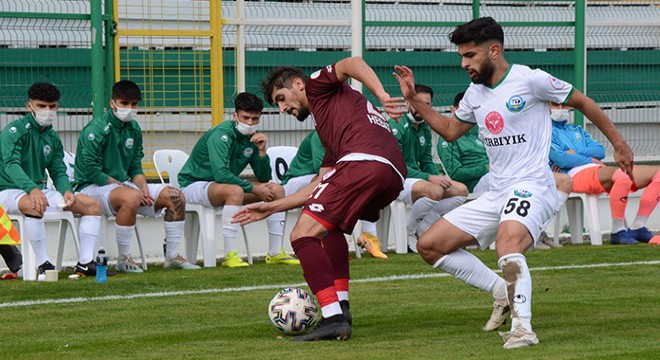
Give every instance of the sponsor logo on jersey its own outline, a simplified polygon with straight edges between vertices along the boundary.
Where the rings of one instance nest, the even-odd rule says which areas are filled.
[[[331,177],[336,171],[336,169],[334,168],[332,168],[325,173],[322,178],[322,181],[324,181]]]
[[[582,140],[582,137],[580,133],[575,133],[575,138],[578,140]]]
[[[249,147],[246,147],[243,152],[243,155],[247,158],[251,157],[253,153],[253,149]]]
[[[31,128],[31,124],[30,123],[26,123],[25,128],[26,129],[30,129]]]
[[[125,142],[125,147],[129,149],[132,149],[134,144],[134,139],[132,138],[127,138]]]
[[[519,95],[514,95],[507,101],[506,106],[509,111],[516,113],[522,111],[526,104],[526,101]]]
[[[396,136],[398,133],[399,132],[397,128],[392,128],[392,133]]]
[[[448,147],[448,143],[447,141],[443,141],[441,144],[442,148],[446,148]]]
[[[557,90],[561,90],[567,87],[567,84],[563,81],[554,77],[550,77],[549,80],[551,84],[552,87]]]
[[[10,133],[15,133],[17,132],[17,128],[12,126],[9,130]]]
[[[319,77],[321,71],[319,70],[315,72],[310,75],[311,80],[312,79],[315,79]]]
[[[424,136],[419,136],[419,141],[421,146],[422,144],[422,146],[426,144],[425,143],[426,140]]]
[[[500,133],[504,128],[504,121],[502,116],[496,111],[492,111],[486,115],[485,120],[485,126],[491,133],[496,135]]]
[[[45,144],[43,148],[43,152],[45,156],[48,156],[51,152],[52,149],[50,145],[49,144]]]
[[[308,207],[310,211],[317,212],[323,212],[324,210],[323,204],[313,203],[308,206]]]
[[[105,132],[109,132],[110,127],[110,123],[106,124],[106,125],[103,130]]]
[[[220,137],[221,141],[226,142],[230,139],[229,138],[228,135],[224,134]]]
[[[91,141],[93,141],[95,139],[95,135],[92,133],[91,133],[88,135],[88,139]]]
[[[493,138],[484,138],[483,141],[485,146],[492,147],[496,147],[510,145],[514,145],[524,143],[526,143],[525,134],[517,134],[517,135],[497,137]]]
[[[380,113],[380,112],[376,110],[372,104],[368,101],[367,102],[367,108],[368,112],[367,116],[369,120],[371,123],[379,126],[389,131],[389,132],[393,132],[392,131],[388,123]]]
[[[532,194],[530,191],[522,189],[515,189],[514,192],[515,195],[521,198],[528,198],[532,196]]]

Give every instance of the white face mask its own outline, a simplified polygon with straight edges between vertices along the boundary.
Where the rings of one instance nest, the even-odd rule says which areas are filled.
[[[35,119],[40,126],[45,127],[52,125],[52,124],[57,117],[57,111],[55,110],[47,110],[49,109],[41,110],[37,110],[31,105],[32,109],[34,110],[34,114],[33,115]]]
[[[244,123],[240,122],[237,121],[236,126],[237,131],[241,134],[247,136],[247,135],[251,135],[255,133],[258,127],[258,125],[248,125]]]
[[[553,121],[560,122],[567,121],[569,118],[569,109],[550,109],[551,113],[551,117]]]
[[[137,109],[129,108],[125,108],[119,107],[113,102],[116,108],[114,114],[120,121],[125,122],[129,122],[134,119],[137,115]]]
[[[416,125],[420,124],[425,121],[423,119],[419,120],[416,119],[410,111],[405,115]]]

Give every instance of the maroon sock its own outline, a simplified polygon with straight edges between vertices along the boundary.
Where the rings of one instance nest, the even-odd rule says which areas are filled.
[[[328,233],[322,241],[323,249],[324,249],[332,264],[334,271],[334,279],[346,279],[350,278],[349,273],[349,260],[348,245],[344,234],[340,231],[333,231]]]
[[[301,237],[292,242],[292,247],[296,255],[300,261],[304,277],[311,291],[315,294],[319,291],[330,287],[334,288],[334,273],[332,263],[321,245],[321,240],[315,237]]]

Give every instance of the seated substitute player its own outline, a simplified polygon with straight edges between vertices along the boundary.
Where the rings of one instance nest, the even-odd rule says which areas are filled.
[[[46,249],[46,227],[42,218],[45,212],[69,210],[82,216],[79,225],[80,246],[79,259],[74,271],[86,276],[97,275],[93,259],[96,244],[100,230],[101,209],[98,201],[84,194],[74,195],[63,160],[64,155],[62,143],[52,124],[57,118],[57,111],[59,107],[60,91],[54,84],[39,82],[33,84],[28,90],[27,115],[8,124],[0,135],[0,156],[3,164],[0,168],[0,202],[8,213],[25,215],[25,232],[36,255],[39,275],[56,268],[50,261]],[[49,173],[57,190],[46,188]]]
[[[539,342],[531,324],[531,305],[532,295],[531,276],[523,252],[538,240],[541,225],[552,216],[558,198],[554,180],[548,164],[548,157],[551,140],[551,121],[547,101],[566,103],[579,109],[595,123],[614,145],[616,160],[628,173],[632,172],[633,154],[625,140],[594,101],[564,82],[541,70],[506,62],[503,49],[504,34],[501,26],[489,17],[483,17],[459,26],[450,34],[450,41],[457,45],[462,67],[466,70],[472,81],[454,116],[448,118],[436,112],[415,92],[413,71],[404,66],[395,66],[395,74],[405,98],[420,112],[429,125],[445,139],[452,141],[464,134],[475,125],[479,125],[480,137],[486,146],[492,175],[490,191],[448,213],[421,236],[418,242],[418,250],[426,262],[451,274],[470,285],[492,294],[495,300],[492,315],[483,330],[494,330],[504,323],[511,313],[511,332],[502,333],[505,350],[531,346]],[[478,245],[484,248],[496,241],[496,250],[504,279],[463,248],[470,245]]]
[[[128,273],[142,273],[143,269],[136,264],[131,255],[131,249],[137,214],[153,217],[159,216],[164,208],[164,224],[166,239],[165,269],[183,269],[188,270],[201,269],[196,265],[192,264],[178,254],[179,246],[183,235],[185,215],[185,199],[181,191],[170,186],[159,184],[148,184],[144,175],[141,162],[144,156],[143,150],[142,131],[135,118],[139,101],[143,100],[138,84],[128,80],[122,80],[113,85],[109,110],[102,115],[91,120],[83,129],[79,137],[74,167],[75,186],[77,190],[100,201],[102,210],[106,216],[116,216],[115,228],[118,251],[117,271]]]
[[[406,172],[404,159],[387,122],[381,114],[365,97],[344,82],[351,77],[363,83],[379,100],[391,117],[400,117],[404,112],[405,103],[399,98],[391,98],[372,69],[360,57],[351,57],[327,66],[307,77],[301,69],[293,67],[275,67],[262,83],[263,92],[269,103],[278,105],[281,112],[289,113],[302,122],[311,114],[321,141],[326,152],[318,179],[299,192],[273,202],[251,205],[238,212],[233,220],[242,224],[259,220],[272,213],[306,205],[291,234],[292,247],[300,260],[306,282],[319,301],[323,317],[318,327],[308,334],[296,337],[295,341],[349,339],[352,333],[348,299],[349,279],[348,245],[344,234],[351,234],[358,219],[377,221],[381,210],[395,199],[402,190]]]
[[[264,103],[256,95],[244,92],[237,95],[235,99],[235,110],[232,121],[223,122],[206,132],[193,149],[191,155],[179,174],[178,180],[189,203],[198,204],[208,207],[222,206],[222,219],[225,257],[221,266],[233,268],[250,266],[238,254],[236,242],[240,225],[231,223],[232,217],[246,204],[262,201],[272,201],[284,197],[284,189],[280,185],[268,182],[271,178],[270,160],[266,152],[267,142],[266,135],[257,131]],[[269,232],[269,251],[265,259],[266,264],[285,264],[298,265],[299,261],[286,253],[282,247],[284,224],[284,211],[271,215],[267,220]],[[237,177],[249,163],[258,181],[248,181]]]
[[[316,130],[313,130],[301,143],[296,154],[284,176],[282,182],[285,192],[286,197],[302,189],[317,178],[325,153],[325,149],[321,143]],[[373,257],[386,259],[387,255],[382,252],[380,246],[380,241],[377,235],[375,223],[362,220],[362,232],[358,240],[358,244],[367,250]]]
[[[411,207],[411,213],[408,218],[406,227],[409,252],[417,252],[417,238],[442,216],[465,202],[468,190],[465,185],[446,176],[441,176],[432,158],[432,142],[431,131],[421,115],[416,110],[411,105],[409,111],[404,117],[389,120],[390,125],[405,159],[408,172],[403,189],[398,198]],[[433,90],[428,86],[416,84],[415,89],[418,95],[423,98],[427,105],[431,106],[433,98]]]
[[[577,125],[569,124],[569,116],[570,106],[550,102],[553,123],[552,134],[552,145],[550,151],[551,164],[554,169],[570,175],[573,179],[573,191],[588,194],[599,194],[608,193],[612,219],[612,231],[610,239],[611,244],[633,245],[639,242],[649,242],[654,235],[645,225],[660,200],[660,166],[652,166],[634,165],[632,175],[633,180],[618,168],[603,165],[602,160],[605,156],[605,150],[603,146],[592,138],[583,128]],[[624,217],[629,193],[644,188],[636,218],[628,229],[625,226]]]

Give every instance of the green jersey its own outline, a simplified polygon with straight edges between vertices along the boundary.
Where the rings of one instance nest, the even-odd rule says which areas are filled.
[[[53,180],[53,184],[62,195],[67,191],[72,191],[71,185],[66,174],[66,168],[63,161],[63,146],[57,133],[49,126],[44,129],[37,123],[32,114],[28,114],[24,117],[10,123],[5,127],[0,135],[0,155],[2,163],[0,167],[0,190],[15,189],[21,189],[27,193],[36,188],[43,190],[46,186],[49,173]]]
[[[430,175],[439,175],[438,170],[433,161],[432,154],[432,142],[431,131],[429,127],[426,123],[422,123],[416,128],[410,120],[406,117],[402,117],[399,122],[390,118],[389,123],[393,133],[398,142],[404,157],[408,171],[407,178],[417,178],[427,180]]]
[[[447,142],[440,136],[437,147],[438,153],[446,168],[449,176],[454,180],[465,184],[471,192],[482,176],[489,172],[489,162],[484,144],[478,137],[478,127],[474,126],[471,130],[453,142]]]
[[[325,154],[325,150],[315,129],[301,142],[301,143],[296,154],[282,180],[282,185],[284,185],[293,178],[311,174],[316,174],[319,172]]]
[[[84,127],[79,136],[74,168],[74,186],[78,191],[92,184],[102,186],[107,184],[110,177],[122,182],[132,180],[136,175],[144,174],[141,163],[144,156],[143,148],[142,131],[138,123],[133,120],[125,123],[115,117],[110,109],[101,116],[94,118]]]
[[[270,160],[268,156],[261,157],[257,146],[250,141],[252,135],[243,135],[238,132],[234,121],[226,121],[207,131],[195,145],[189,158],[177,177],[182,188],[198,181],[213,181],[224,184],[234,184],[242,187],[245,193],[251,192],[253,187],[251,183],[238,177],[248,164],[250,164],[258,181],[267,183],[271,178],[271,171]]]

